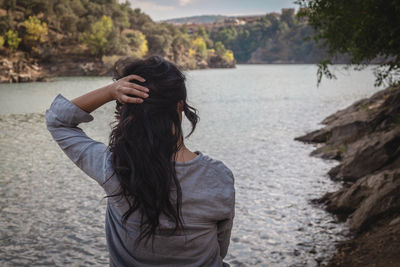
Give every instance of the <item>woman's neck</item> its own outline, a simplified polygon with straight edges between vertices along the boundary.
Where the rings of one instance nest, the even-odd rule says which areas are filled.
[[[191,151],[184,145],[182,145],[179,150],[176,154],[175,162],[187,162],[194,159],[196,156],[197,158],[197,154]]]

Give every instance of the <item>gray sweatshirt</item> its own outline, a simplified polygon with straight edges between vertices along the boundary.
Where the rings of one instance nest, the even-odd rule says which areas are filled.
[[[107,207],[105,223],[107,244],[110,258],[110,266],[228,266],[223,261],[228,249],[234,215],[235,203],[234,177],[232,173],[221,161],[213,159],[197,151],[198,156],[189,162],[176,162],[176,173],[182,189],[182,215],[184,223],[184,231],[170,235],[174,225],[171,221],[164,216],[160,216],[160,226],[154,238],[154,242],[141,242],[135,247],[135,241],[139,234],[140,215],[136,212],[129,217],[125,227],[122,227],[121,218],[128,207],[126,201],[118,197],[107,198]],[[59,93],[45,113],[47,127],[55,141],[70,159],[89,176],[95,180],[105,191],[108,196],[119,191],[119,184],[111,163],[111,153],[107,145],[96,141],[87,136],[77,125],[82,122],[89,122],[93,120],[93,116],[78,107]]]

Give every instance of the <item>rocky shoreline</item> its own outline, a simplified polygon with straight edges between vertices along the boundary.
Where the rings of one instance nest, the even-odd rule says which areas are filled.
[[[0,57],[0,83],[36,82],[37,81],[50,81],[52,77],[63,76],[112,76],[112,65],[108,62],[96,61],[77,55],[65,55],[58,57],[53,57],[49,60],[40,62],[39,61],[29,57],[22,52],[16,52],[13,56],[7,57]],[[208,61],[198,58],[189,63],[180,57],[175,63],[183,70],[218,68],[235,68],[236,62],[228,62],[221,60],[218,56],[211,55]]]
[[[334,257],[329,261],[328,266],[399,266],[400,262],[400,84],[378,92],[369,98],[358,101],[348,107],[333,114],[321,122],[325,127],[295,139],[303,142],[321,144],[310,154],[327,159],[334,159],[340,162],[337,166],[331,169],[328,174],[334,180],[341,181],[343,185],[340,190],[328,193],[316,201],[325,205],[327,211],[336,214],[339,220],[347,221],[353,235],[352,239],[338,244]]]
[[[27,58],[20,54],[13,57],[7,58],[0,58],[0,83],[14,83],[23,82],[42,81],[46,79],[46,75],[42,67],[34,61]]]

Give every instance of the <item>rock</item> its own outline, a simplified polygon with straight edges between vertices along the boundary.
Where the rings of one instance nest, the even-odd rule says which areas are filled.
[[[389,224],[391,226],[398,224],[400,224],[400,216],[398,216],[398,217],[392,220]]]
[[[345,181],[354,181],[366,175],[382,169],[389,169],[392,162],[399,160],[400,152],[400,127],[388,132],[382,132],[378,134],[374,134],[364,138],[363,142],[358,142],[354,144],[352,149],[356,150],[355,154],[345,158],[341,164],[335,177]]]
[[[28,60],[23,53],[17,53],[11,58],[0,58],[0,83],[27,82],[40,81],[45,78],[45,75],[41,68],[35,63]]]
[[[331,134],[331,133],[329,130],[325,129],[321,129],[312,132],[300,137],[296,137],[295,140],[310,143],[326,143],[329,138]]]
[[[357,231],[362,231],[379,219],[386,216],[390,216],[400,211],[400,170],[393,171],[387,171],[379,172],[376,174],[368,175],[359,180],[348,188],[345,187],[334,193],[329,193],[323,197],[327,206],[327,210],[333,213],[342,215],[349,217],[350,229]]]
[[[311,143],[324,143],[324,145],[316,149],[312,155],[324,158],[342,160],[342,162],[339,166],[332,169],[329,174],[334,180],[355,181],[363,176],[379,169],[390,168],[389,165],[399,160],[400,146],[400,86],[396,87],[392,87],[377,93],[370,98],[358,101],[349,107],[334,114],[326,118],[322,123],[327,125],[323,128],[312,132],[303,136],[295,138],[295,140]]]
[[[338,245],[338,250],[326,266],[329,267],[337,266],[348,267],[356,266],[397,267],[399,266],[400,258],[399,247],[400,249],[400,224],[389,225],[388,220],[385,220],[384,222],[373,226],[367,233],[358,235],[353,238]]]
[[[322,143],[311,155],[329,159],[339,159],[340,163],[328,172],[331,179],[343,181],[343,187],[338,191],[325,194],[317,203],[324,203],[327,210],[337,215],[340,220],[347,220],[351,230],[356,234],[353,239],[340,244],[337,252],[327,266],[374,266],[397,266],[400,259],[400,84],[378,92],[369,98],[358,101],[350,106],[331,115],[322,121],[325,127],[295,139],[307,143]]]
[[[39,66],[28,54],[18,51],[10,58],[0,58],[0,83],[23,82],[39,81],[45,79],[45,77],[64,76],[111,76],[113,71],[110,65],[95,59],[88,55],[68,53],[63,53],[60,47],[57,57],[50,53],[42,58]],[[210,56],[208,61],[199,56],[193,57],[183,50],[183,52],[172,55],[167,55],[166,59],[170,60],[183,70],[217,68],[235,68],[236,61],[231,62],[227,62],[215,55]]]
[[[197,61],[197,68],[200,69],[204,69],[208,68],[208,65],[207,61],[206,61],[202,59],[202,60]]]

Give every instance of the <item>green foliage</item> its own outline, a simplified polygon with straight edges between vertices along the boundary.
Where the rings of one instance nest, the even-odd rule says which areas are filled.
[[[17,49],[22,39],[18,37],[18,32],[11,30],[10,30],[6,32],[6,36],[8,47],[13,51]]]
[[[84,44],[89,48],[91,54],[97,57],[100,57],[104,55],[107,49],[107,45],[109,42],[109,37],[112,31],[113,24],[111,18],[104,15],[100,20],[93,24],[90,31],[83,34],[81,39]]]
[[[296,23],[295,10],[293,9],[283,9],[282,12],[281,17],[281,21],[286,23],[288,26],[289,27],[293,27]]]
[[[237,29],[234,27],[233,26],[229,27],[223,28],[214,35],[213,38],[215,42],[223,42],[226,46],[231,47],[232,47],[237,38],[238,34]]]
[[[177,51],[182,50],[186,50],[190,48],[192,44],[189,34],[185,33],[179,33],[181,34],[176,34],[174,37],[172,44],[173,49],[176,49]]]
[[[27,18],[27,16],[32,16],[36,14],[42,13],[47,14],[51,13],[52,9],[52,2],[54,1],[38,0],[12,0],[10,1],[10,6],[14,6],[14,8],[19,7],[23,7],[24,9],[24,14]],[[15,3],[11,3],[11,2],[13,2]]]
[[[69,34],[73,35],[77,30],[77,24],[79,20],[79,19],[76,15],[72,14],[64,14],[60,19],[61,29],[67,33],[65,34]]]
[[[138,8],[134,9],[130,9],[126,12],[128,12],[128,17],[131,29],[142,29],[143,26],[148,23],[153,23],[152,19],[147,15],[141,12],[142,11]]]
[[[151,22],[147,22],[141,27],[141,31],[145,34],[146,38],[148,41],[148,46],[150,54],[159,54],[163,56],[167,55],[170,52],[174,34],[173,33],[171,28],[169,24],[163,23],[158,24]]]
[[[202,26],[200,27],[199,27],[195,34],[195,37],[201,37],[204,41],[207,47],[212,47],[213,45],[213,41],[210,39],[209,35],[203,26]]]
[[[222,44],[223,43],[219,41],[215,43],[215,50],[216,54],[220,57],[225,61],[228,62],[232,62],[235,60],[234,55],[232,51],[225,48],[226,47]]]
[[[64,48],[61,53],[72,54],[88,54],[85,48],[94,56],[111,62],[115,55],[132,55],[136,57],[142,57],[148,54],[158,54],[179,61],[185,65],[195,65],[199,58],[210,59],[216,56],[226,61],[234,61],[245,63],[255,58],[267,63],[282,62],[292,62],[313,63],[322,58],[323,51],[316,46],[312,40],[304,40],[306,36],[313,35],[313,29],[307,24],[306,20],[296,20],[294,9],[284,9],[281,16],[274,14],[267,14],[256,21],[240,25],[219,27],[208,30],[203,27],[198,27],[196,31],[192,33],[189,25],[177,26],[166,23],[157,23],[139,9],[131,7],[127,1],[113,0],[19,0],[3,1],[2,7],[7,10],[7,15],[0,18],[0,35],[4,36],[7,31],[11,29],[24,36],[24,44],[16,47],[21,50],[28,51],[40,46],[40,57],[44,51],[53,51],[60,54],[60,45]],[[25,37],[24,21],[30,16],[40,19],[40,25],[35,19],[35,23],[27,21],[34,25],[34,33],[46,22],[48,30],[47,42],[40,43],[42,34],[29,34]],[[29,44],[25,42],[27,38],[36,40]],[[104,17],[108,17],[107,22],[102,21]],[[48,52],[47,57],[55,56]]]
[[[5,41],[3,36],[0,36],[0,48],[2,48],[4,44]]]
[[[44,42],[47,40],[48,32],[48,28],[46,23],[45,22],[41,22],[36,16],[29,16],[29,18],[23,22],[26,29],[26,33],[23,39],[29,42]]]
[[[193,48],[200,57],[204,59],[207,58],[207,47],[205,42],[203,38],[199,36],[192,40],[192,42]]]
[[[227,48],[233,51],[236,60],[241,63],[245,63],[249,61],[255,53],[257,60],[268,63],[283,62],[294,62],[309,63],[318,61],[323,55],[322,51],[310,40],[305,40],[306,36],[310,34],[312,30],[305,21],[298,22],[295,16],[294,9],[284,9],[280,18],[273,14],[267,14],[261,17],[256,21],[251,23],[247,23],[243,25],[222,27],[212,32],[211,39],[215,42],[220,42]]]
[[[298,0],[297,2],[302,8],[299,14],[299,18],[306,18],[309,23],[317,32],[312,38],[326,48],[328,53],[328,60],[331,60],[341,54],[346,54],[350,57],[349,66],[354,66],[359,69],[364,67],[378,58],[380,58],[381,65],[376,70],[376,85],[380,85],[385,82],[392,83],[399,81],[400,67],[400,1],[385,1],[367,0],[359,1],[353,0],[349,1],[325,0]],[[329,74],[328,64],[320,64],[320,68],[319,73]]]
[[[137,30],[129,30],[125,35],[128,41],[128,45],[130,46],[130,50],[129,54],[135,57],[140,58],[141,58],[147,54],[148,50],[148,45],[146,37],[143,33]]]

